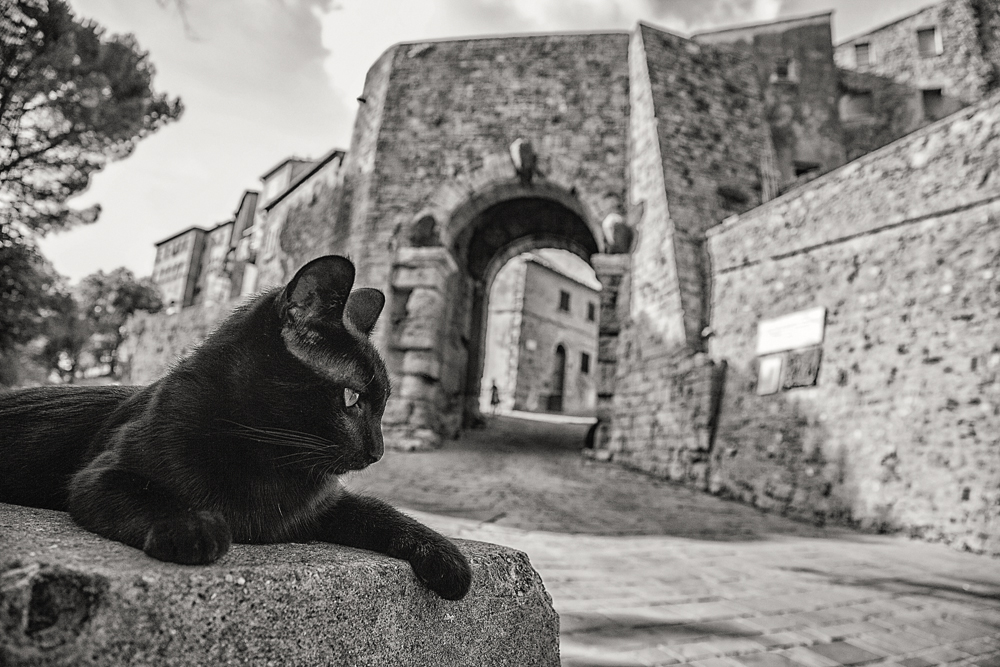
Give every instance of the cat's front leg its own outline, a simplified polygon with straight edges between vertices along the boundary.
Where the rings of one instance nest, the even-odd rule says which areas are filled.
[[[143,550],[146,554],[159,560],[184,564],[205,564],[213,562],[226,553],[232,541],[230,528],[221,513],[195,510],[172,493],[160,488],[148,478],[121,468],[112,452],[105,452],[74,476],[70,485],[69,511],[73,519],[83,527],[103,536]]]
[[[417,577],[432,590],[448,600],[458,600],[466,595],[471,585],[472,571],[467,559],[450,540],[383,502],[374,498],[349,494],[345,492],[337,499],[336,504],[326,510],[318,521],[316,533],[312,537],[325,541],[378,552],[410,562]]]

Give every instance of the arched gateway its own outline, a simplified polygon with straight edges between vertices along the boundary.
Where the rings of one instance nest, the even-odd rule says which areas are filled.
[[[602,295],[602,335],[609,338],[618,330],[605,319],[614,319],[615,285],[614,267],[623,267],[624,254],[609,262],[604,231],[589,208],[574,191],[550,182],[519,183],[513,167],[503,177],[487,182],[451,209],[425,210],[397,232],[391,278],[389,327],[381,341],[397,383],[383,424],[388,443],[401,448],[433,447],[441,438],[450,436],[462,425],[478,421],[489,290],[499,269],[511,258],[536,248],[558,248],[570,251],[592,264],[598,275],[613,287]],[[614,379],[613,354],[598,359],[605,381]],[[607,381],[598,390],[610,406],[611,387]],[[614,346],[606,341],[602,349],[611,350]]]

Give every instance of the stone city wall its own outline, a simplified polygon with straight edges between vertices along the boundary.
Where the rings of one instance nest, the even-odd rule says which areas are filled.
[[[232,310],[238,302],[231,301],[217,304],[204,304],[200,307],[188,308],[169,313],[163,312],[151,314],[139,310],[126,324],[126,338],[119,352],[122,371],[122,381],[127,384],[146,385],[158,379],[178,360],[197,347],[207,336]]]
[[[707,480],[709,489],[768,509],[818,520],[834,519],[883,530],[903,528],[918,536],[945,540],[973,551],[1000,552],[1000,237],[1000,96],[995,96],[905,138],[709,232],[713,274],[711,358],[729,363]],[[815,307],[827,308],[817,384],[758,396],[755,348],[759,321]]]

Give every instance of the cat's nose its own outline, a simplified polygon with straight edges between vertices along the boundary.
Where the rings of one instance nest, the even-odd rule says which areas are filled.
[[[381,432],[377,432],[373,435],[371,448],[368,454],[369,464],[377,462],[382,458],[384,451],[384,444]]]

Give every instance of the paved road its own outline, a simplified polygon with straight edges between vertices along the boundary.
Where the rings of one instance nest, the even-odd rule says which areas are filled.
[[[448,535],[503,544],[526,551],[541,575],[561,617],[561,651],[564,666],[698,665],[705,667],[828,667],[869,664],[915,667],[942,664],[1000,667],[1000,560],[960,553],[939,545],[798,524],[660,482],[634,472],[584,460],[577,453],[585,429],[500,419],[491,430],[477,432],[434,453],[394,454],[349,482],[412,510],[422,520]]]

